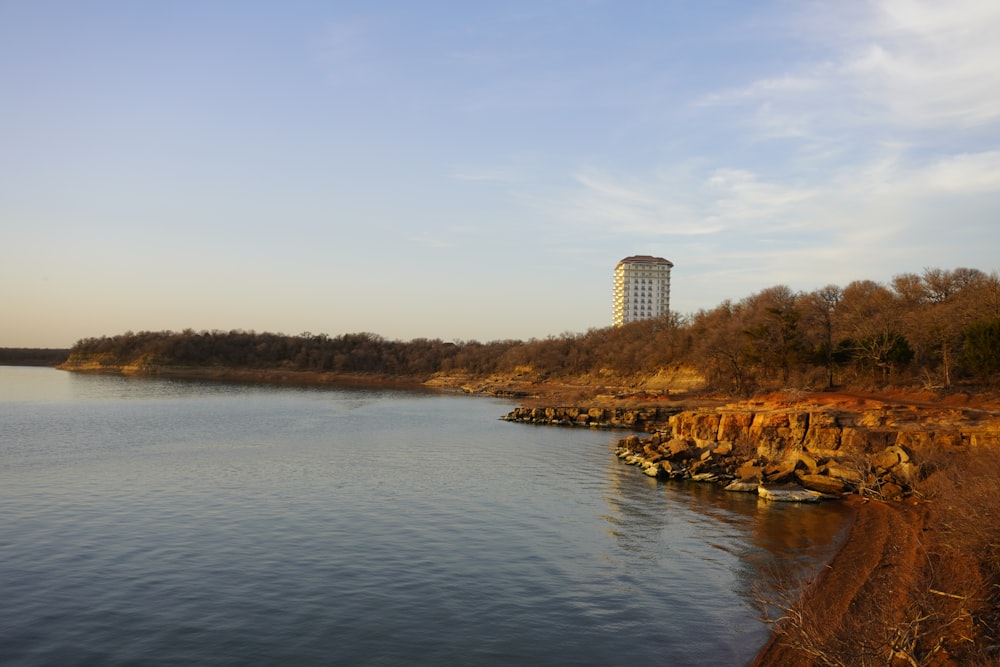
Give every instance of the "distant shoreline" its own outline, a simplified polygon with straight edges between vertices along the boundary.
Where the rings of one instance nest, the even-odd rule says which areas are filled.
[[[65,362],[70,354],[70,350],[61,348],[0,348],[0,365],[15,366],[42,366],[55,367]]]
[[[232,367],[158,366],[103,366],[96,364],[76,364],[63,362],[54,366],[60,370],[88,374],[112,375],[228,382],[274,384],[292,386],[323,386],[390,387],[420,389],[429,389],[420,377],[396,377],[374,374],[345,374],[275,369],[244,369]]]

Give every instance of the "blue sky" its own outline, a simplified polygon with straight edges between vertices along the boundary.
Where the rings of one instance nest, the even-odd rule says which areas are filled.
[[[654,254],[674,261],[672,309],[687,314],[779,284],[803,291],[859,279],[887,282],[898,273],[965,266],[993,272],[1000,267],[1000,4],[975,0],[899,0],[814,2],[533,0],[520,2],[98,1],[0,0],[0,346],[68,346],[81,337],[151,329],[248,329],[296,334],[370,331],[392,339],[494,340],[540,338],[610,325],[613,265],[629,254]]]

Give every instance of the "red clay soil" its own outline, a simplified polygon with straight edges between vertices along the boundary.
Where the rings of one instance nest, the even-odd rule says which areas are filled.
[[[847,391],[795,392],[776,392],[763,395],[754,399],[757,403],[779,404],[790,407],[803,404],[836,408],[846,411],[860,411],[880,407],[906,407],[934,411],[952,411],[956,409],[967,409],[995,415],[1000,413],[1000,394],[992,392],[969,393],[957,392],[942,395],[927,391],[916,391],[896,390],[882,393],[871,393]]]
[[[924,559],[920,542],[926,513],[917,505],[863,500],[855,497],[846,501],[856,505],[857,513],[843,544],[835,557],[795,606],[803,615],[778,626],[774,635],[752,664],[756,666],[805,667],[818,664],[828,664],[824,658],[843,659],[851,653],[856,658],[866,654],[879,664],[891,664],[890,647],[883,643],[875,630],[900,623],[911,602],[907,598],[908,584],[921,575]],[[845,664],[859,664],[848,657]]]

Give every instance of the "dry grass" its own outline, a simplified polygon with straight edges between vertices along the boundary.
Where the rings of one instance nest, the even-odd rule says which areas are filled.
[[[908,503],[860,502],[856,521],[841,551],[818,581],[801,595],[802,583],[783,581],[777,573],[761,596],[762,606],[777,630],[771,645],[758,657],[757,665],[900,665],[938,667],[950,665],[1000,665],[1000,458],[997,451],[985,448],[938,455],[936,460],[927,462],[928,475],[917,483],[921,501]]]

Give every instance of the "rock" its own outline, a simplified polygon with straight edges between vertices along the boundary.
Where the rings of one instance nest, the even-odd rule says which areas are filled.
[[[829,464],[825,467],[825,471],[828,476],[848,482],[858,484],[862,482],[864,477],[861,471],[856,468],[849,467],[845,465],[835,464]]]
[[[638,436],[634,435],[626,438],[619,442],[619,446],[629,451],[639,451],[642,446],[642,441]]]
[[[726,491],[739,492],[756,492],[759,485],[758,481],[752,481],[734,480],[728,484],[725,488]]]
[[[687,471],[684,466],[664,460],[659,463],[663,474],[672,479],[683,477]]]
[[[840,449],[842,428],[836,415],[826,412],[814,412],[809,414],[809,425],[802,442],[803,447],[811,451],[822,452],[832,452]]]
[[[862,454],[885,449],[890,445],[896,436],[895,431],[881,430],[873,430],[864,428],[846,427],[842,430],[841,439],[841,448],[845,451]]]
[[[692,411],[682,413],[671,418],[670,422],[673,432],[682,437],[687,437],[698,440],[716,440],[719,430],[720,414],[713,411]]]
[[[746,461],[735,471],[736,476],[742,481],[751,482],[756,486],[758,482],[762,479],[762,474],[763,468],[750,461]]]
[[[971,427],[940,421],[929,423],[919,410],[909,419],[897,410],[871,414],[810,407],[811,412],[788,410],[761,402],[750,408],[743,406],[679,412],[673,409],[584,408],[519,408],[505,418],[547,424],[564,420],[603,426],[624,425],[641,426],[652,435],[644,438],[633,435],[619,442],[614,453],[628,463],[642,466],[650,476],[725,480],[735,477],[739,480],[730,486],[735,490],[754,490],[760,481],[768,484],[764,496],[802,496],[800,503],[818,494],[838,494],[854,489],[880,497],[894,498],[903,496],[927,469],[920,467],[926,453],[1000,443],[1000,427],[975,425]],[[775,485],[782,485],[799,482],[807,493],[793,493]]]
[[[893,476],[905,483],[909,485],[920,476],[920,466],[914,464],[914,463],[908,461],[906,462],[902,462],[893,468],[892,471]]]
[[[807,489],[815,491],[823,494],[840,495],[847,491],[847,487],[843,481],[836,478],[825,475],[815,474],[801,474],[799,477],[800,484]]]
[[[747,412],[727,412],[720,416],[718,431],[716,436],[719,441],[732,443],[737,442],[744,442],[748,441],[748,437],[749,429],[753,419],[753,413]]]
[[[758,496],[766,500],[781,502],[799,502],[806,503],[817,502],[820,500],[821,494],[796,486],[774,487],[769,488],[764,486],[758,486]]]
[[[911,459],[909,452],[904,448],[897,445],[893,445],[885,448],[884,450],[873,457],[871,464],[875,469],[888,470],[901,464],[908,463]]]
[[[810,474],[817,474],[818,470],[818,464],[814,458],[804,452],[800,452],[797,456],[795,464],[797,468],[803,468]]]
[[[723,442],[719,441],[713,450],[713,454],[717,456],[727,456],[731,454],[733,449],[733,445],[732,442]]]
[[[668,460],[663,459],[659,463],[660,469],[663,474],[668,476],[672,474],[677,472],[680,467],[672,463]]]
[[[765,480],[772,483],[782,483],[790,480],[794,475],[796,461],[788,461],[778,464],[767,466],[762,473]]]
[[[748,436],[758,444],[758,452],[765,455],[772,455],[779,451],[786,450],[791,447],[800,445],[808,429],[809,417],[808,413],[786,412],[767,412],[755,414],[748,431]]]
[[[692,457],[691,444],[688,440],[677,438],[673,438],[661,446],[661,449],[665,449],[665,455],[674,460]]]

